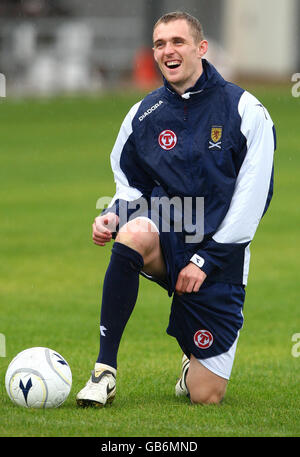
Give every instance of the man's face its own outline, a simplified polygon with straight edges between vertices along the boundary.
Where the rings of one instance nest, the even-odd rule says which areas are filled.
[[[153,33],[154,51],[154,57],[163,75],[180,95],[187,89],[193,86],[202,73],[202,64],[201,57],[207,52],[207,41],[203,40],[196,44],[195,39],[191,32],[189,24],[185,20],[181,19],[172,21],[168,23],[161,23],[155,28]]]

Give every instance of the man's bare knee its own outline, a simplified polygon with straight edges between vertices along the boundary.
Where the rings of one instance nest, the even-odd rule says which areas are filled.
[[[119,232],[116,238],[116,241],[126,245],[131,248],[137,251],[144,257],[148,249],[147,244],[147,239],[146,241],[143,233],[127,231],[122,231],[124,232]]]
[[[144,220],[136,219],[129,222],[122,227],[121,228],[116,238],[116,241],[124,244],[139,252],[143,257],[145,262],[147,262],[149,256],[155,247],[157,243],[158,233],[153,231],[152,224]]]
[[[151,222],[146,219],[141,219],[137,218],[124,225],[120,230],[116,238],[117,241],[126,245],[137,251],[142,255],[144,262],[143,272],[161,278],[165,278],[166,272],[166,268],[160,244],[159,234]]]
[[[228,380],[215,374],[204,366],[192,355],[190,361],[190,366],[187,375],[186,381],[190,396],[190,399],[193,404],[220,404],[225,395]]]
[[[205,405],[212,404],[216,404],[216,405],[221,403],[224,397],[225,393],[223,390],[216,389],[209,387],[207,388],[203,387],[199,389],[192,389],[190,392],[190,399],[193,405],[194,404],[200,404]]]

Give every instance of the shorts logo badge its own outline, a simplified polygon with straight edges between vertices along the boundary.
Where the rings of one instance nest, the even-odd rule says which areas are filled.
[[[194,335],[194,342],[197,347],[201,349],[207,349],[212,345],[213,341],[213,337],[212,333],[207,330],[205,330],[201,329],[203,330],[198,330]]]
[[[209,149],[215,148],[220,149],[221,149],[221,142],[223,127],[221,126],[212,126],[211,129],[211,140],[213,141],[209,141]]]
[[[169,150],[175,147],[175,146],[177,142],[177,137],[175,133],[171,130],[165,130],[161,132],[158,138],[159,146],[165,150]]]

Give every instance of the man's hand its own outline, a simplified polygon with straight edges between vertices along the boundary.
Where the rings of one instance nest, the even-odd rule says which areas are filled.
[[[95,244],[101,246],[105,246],[106,243],[111,241],[112,237],[112,233],[116,231],[116,228],[118,224],[119,219],[117,215],[113,213],[108,213],[104,215],[96,217],[93,224],[93,240]]]
[[[177,295],[181,295],[184,293],[198,292],[207,275],[197,266],[193,263],[191,261],[188,265],[181,270],[178,276],[175,288]]]

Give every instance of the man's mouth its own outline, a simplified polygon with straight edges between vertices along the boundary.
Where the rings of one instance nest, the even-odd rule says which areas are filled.
[[[181,61],[177,60],[171,60],[173,61],[169,61],[165,62],[165,64],[167,67],[167,68],[171,69],[175,69],[179,67],[181,65]]]

